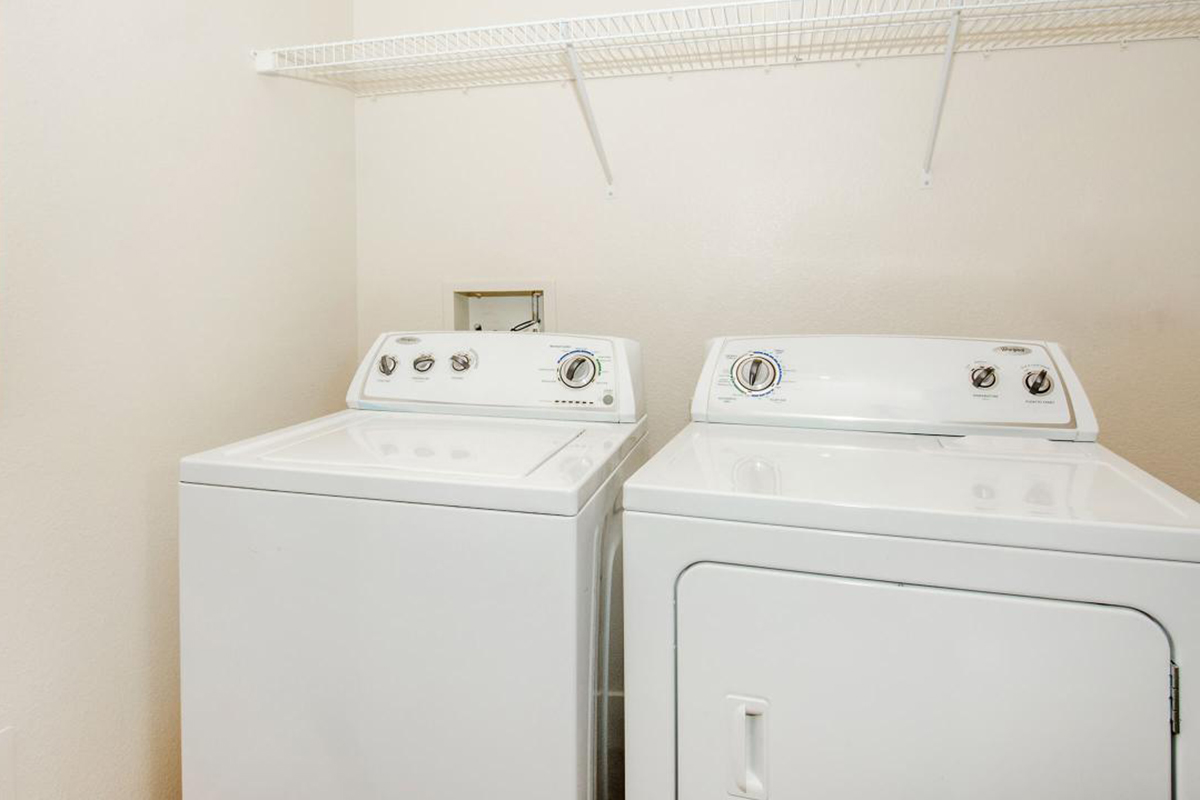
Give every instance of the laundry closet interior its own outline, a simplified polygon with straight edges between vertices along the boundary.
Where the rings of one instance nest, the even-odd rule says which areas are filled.
[[[0,799],[188,800],[181,686],[190,676],[181,643],[180,459],[222,451],[183,470],[230,493],[309,494],[307,483],[278,488],[222,447],[333,413],[406,414],[424,402],[481,407],[501,396],[512,412],[478,426],[480,484],[541,471],[536,499],[478,501],[489,514],[529,515],[533,527],[582,516],[602,474],[627,478],[661,451],[686,463],[688,426],[749,494],[790,491],[776,468],[842,434],[818,434],[775,462],[729,460],[720,448],[726,426],[769,450],[797,435],[778,415],[699,420],[695,398],[756,397],[815,339],[849,338],[853,345],[812,345],[813,362],[849,351],[845,378],[867,394],[829,394],[860,413],[891,459],[922,459],[965,431],[880,413],[868,395],[918,397],[940,379],[929,364],[998,371],[1001,391],[1074,393],[1070,423],[1022,417],[1012,427],[1066,429],[992,458],[1077,458],[1096,437],[1085,416],[1094,410],[1100,443],[1178,493],[1121,508],[1157,520],[1200,498],[1200,224],[1200,1],[1181,0],[777,0],[648,10],[626,0],[310,0],[0,3]],[[671,781],[676,797],[790,797],[755,774],[759,715],[785,727],[780,704],[721,689],[742,729],[742,762],[714,767],[713,794]],[[1142,620],[1064,603],[1054,607],[1066,638],[1079,626],[1170,649]],[[267,455],[285,472],[344,447],[392,446],[356,421],[332,439]],[[621,754],[581,739],[572,751],[594,800],[623,796],[599,774],[622,775]],[[1166,605],[1188,595],[1191,577],[1131,570],[1086,572],[1077,587],[1155,584]],[[1073,555],[1193,564],[1190,547],[1122,540],[1105,551],[1076,546]],[[743,575],[698,572],[695,608],[733,608]],[[653,469],[638,515],[667,515],[677,475]],[[708,749],[654,739],[652,758],[718,764]],[[1191,798],[1198,767],[1166,759],[1164,791]],[[602,536],[586,565],[561,592],[601,591]],[[212,604],[212,635],[273,617]],[[502,362],[512,369],[465,400],[451,382]],[[374,390],[372,380],[420,374],[427,357],[431,390]],[[841,596],[820,580],[778,586],[777,598]],[[933,562],[962,542],[929,544],[922,580],[949,592]],[[603,668],[590,654],[580,715],[606,669],[625,677],[619,657]],[[1128,478],[1109,498],[1150,484],[1097,455],[1097,473]],[[348,487],[346,497],[416,505],[429,498]],[[800,571],[805,554],[786,550],[746,567]],[[1098,535],[1133,518],[1062,491],[1098,514]],[[469,458],[457,444],[431,456],[447,475]],[[1032,576],[985,591],[1046,596]],[[234,637],[248,653],[272,638],[243,626]],[[922,343],[883,358],[871,337]],[[605,617],[582,604],[571,638]],[[365,797],[405,797],[404,788],[357,785]],[[1112,657],[1111,641],[1100,636],[1077,651]],[[419,707],[436,729],[440,704],[426,697]],[[866,557],[845,580],[874,581]],[[363,712],[389,731],[386,703]],[[1177,756],[1184,733],[1156,731]],[[656,771],[644,785],[667,793],[667,772]],[[368,744],[338,754],[386,757]],[[533,675],[499,661],[495,675]],[[647,637],[670,622],[647,614]],[[653,564],[690,557],[684,544]],[[838,430],[837,410],[811,412]],[[451,420],[452,439],[476,429]],[[642,572],[648,598],[662,588]]]

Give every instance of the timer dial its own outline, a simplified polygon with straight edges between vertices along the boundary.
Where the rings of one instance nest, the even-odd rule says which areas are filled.
[[[989,389],[994,387],[998,380],[995,366],[991,365],[981,365],[972,369],[970,375],[971,383],[975,388],[984,389]]]
[[[779,377],[777,365],[773,360],[761,354],[755,353],[749,353],[740,357],[733,367],[733,379],[735,383],[742,391],[752,394],[764,392],[774,386]]]
[[[1049,375],[1048,370],[1044,369],[1036,369],[1027,371],[1024,378],[1024,384],[1027,390],[1031,395],[1038,396],[1045,395],[1052,391],[1054,385],[1052,377]]]
[[[596,361],[590,355],[582,354],[575,354],[564,359],[559,368],[559,380],[570,389],[581,389],[593,382],[599,371]]]
[[[450,359],[452,369],[456,372],[463,372],[467,370],[471,367],[471,361],[469,353],[455,353]]]

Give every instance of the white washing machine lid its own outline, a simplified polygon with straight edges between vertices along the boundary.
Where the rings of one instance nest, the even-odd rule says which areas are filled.
[[[1200,505],[1099,445],[1008,437],[971,436],[959,437],[832,431],[693,422],[625,484],[625,505],[628,510],[713,519],[1087,553],[1200,562]]]
[[[181,461],[181,481],[195,484],[562,515],[575,515],[645,433],[645,423],[629,424],[514,419],[356,410],[349,410],[190,457]]]

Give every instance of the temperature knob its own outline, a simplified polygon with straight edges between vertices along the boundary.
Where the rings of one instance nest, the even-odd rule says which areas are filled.
[[[772,359],[760,354],[751,353],[743,356],[734,364],[733,375],[734,381],[739,388],[748,393],[754,394],[762,392],[774,386],[779,376],[776,364]]]
[[[972,369],[970,375],[972,385],[976,388],[983,389],[989,389],[994,387],[997,382],[996,368],[991,365],[983,365]]]
[[[414,370],[420,373],[424,373],[429,371],[434,366],[435,360],[433,356],[428,354],[423,354],[418,356],[413,360],[412,365]]]
[[[451,367],[456,372],[463,372],[467,370],[471,367],[471,362],[470,355],[466,353],[456,353],[450,357]]]
[[[559,367],[559,377],[562,383],[571,389],[580,389],[590,384],[598,374],[598,368],[596,362],[591,356],[583,354],[575,354],[565,359]]]
[[[1053,388],[1053,380],[1046,369],[1031,370],[1026,373],[1024,380],[1024,384],[1026,388],[1031,395],[1038,396],[1048,394]]]
[[[381,373],[386,376],[392,375],[398,365],[398,361],[393,355],[385,354],[379,358],[378,368]]]

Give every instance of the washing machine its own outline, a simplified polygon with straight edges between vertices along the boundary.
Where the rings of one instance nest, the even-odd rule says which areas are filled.
[[[951,800],[1184,800],[1200,798],[1200,691],[1187,691],[1189,673],[1200,673],[1200,505],[1096,443],[1098,425],[1083,387],[1058,345],[1034,341],[838,336],[728,337],[711,342],[693,401],[692,422],[625,485],[626,795],[633,800],[748,798],[755,800]]]
[[[619,545],[622,482],[645,458],[639,345],[624,339],[556,334],[423,332],[384,334],[375,342],[352,380],[345,411],[184,459],[181,466],[180,591],[183,792],[186,800],[356,800],[421,798],[580,799],[595,797],[608,753],[619,746],[619,731],[606,735],[607,673],[618,652],[609,649],[611,587]]]

